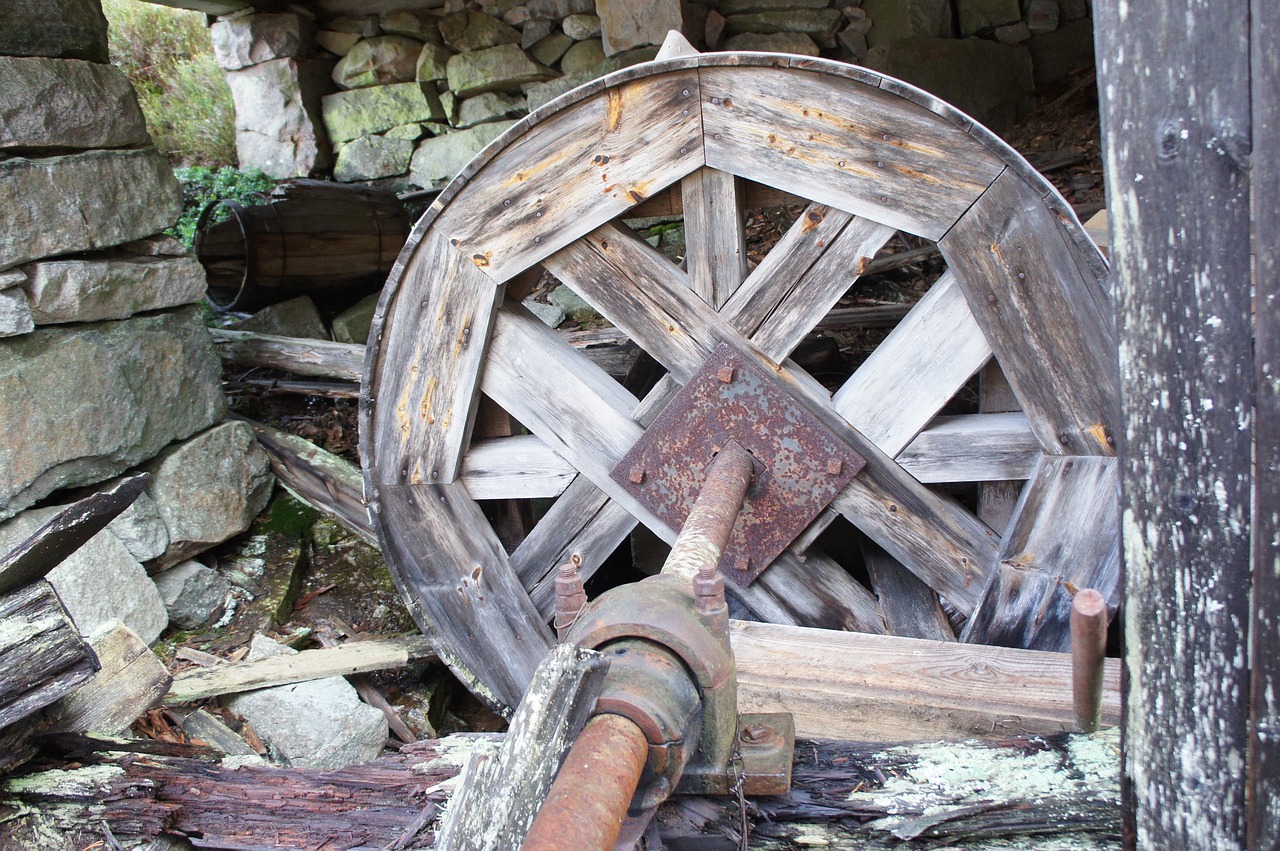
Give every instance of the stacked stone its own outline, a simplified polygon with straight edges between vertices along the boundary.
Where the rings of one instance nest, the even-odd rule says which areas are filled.
[[[79,629],[87,634],[110,619],[120,619],[150,643],[167,624],[166,609],[149,574],[240,532],[259,509],[272,483],[265,458],[244,425],[225,423],[226,403],[220,388],[220,368],[196,302],[204,295],[204,271],[177,241],[158,234],[181,213],[181,194],[167,159],[152,147],[132,89],[121,71],[107,63],[107,25],[96,0],[62,0],[28,8],[20,21],[0,20],[0,386],[0,554],[12,550],[74,496],[133,469],[149,469],[155,476],[146,493],[130,510],[49,575]]]
[[[324,129],[337,154],[333,175],[339,181],[379,182],[397,190],[441,187],[475,154],[519,118],[567,90],[625,66],[652,58],[669,30],[681,31],[699,50],[757,50],[820,56],[861,64],[920,85],[999,129],[1025,114],[1034,95],[1090,61],[1092,40],[1086,0],[604,0],[390,0],[376,4],[380,15],[355,0],[326,0],[309,5],[320,14],[315,22],[293,14],[256,14],[226,19],[215,26],[215,38],[228,42],[234,26],[236,49],[224,45],[219,51],[237,89],[250,90],[235,79],[249,71],[281,87],[282,95],[256,95],[265,105],[254,106],[236,95],[242,137],[253,134],[324,147],[313,117],[305,133],[297,132],[319,89],[295,83],[303,56],[325,56],[332,75],[323,82],[339,90],[321,98]],[[321,168],[321,159],[286,170],[247,143],[240,144],[241,162],[281,176]],[[301,43],[314,30],[314,43]]]

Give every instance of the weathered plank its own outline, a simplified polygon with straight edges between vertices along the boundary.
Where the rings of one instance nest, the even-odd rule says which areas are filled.
[[[698,74],[695,70],[678,70],[669,73],[622,82],[530,126],[469,179],[465,192],[446,205],[432,226],[490,278],[503,281],[704,165]]]
[[[273,471],[282,485],[300,500],[333,517],[367,541],[376,545],[377,535],[362,496],[363,484],[360,469],[344,459],[326,451],[303,438],[254,421],[244,420],[253,428],[256,438],[267,454]]]
[[[1046,452],[1079,455],[1113,455],[1119,406],[1119,387],[1110,303],[1101,281],[1081,270],[1087,265],[1080,245],[1068,239],[1063,223],[1047,208],[1042,196],[1015,174],[1006,171],[938,243],[978,322]]]
[[[166,704],[186,703],[219,695],[337,676],[342,676],[401,667],[415,661],[434,658],[435,654],[429,639],[421,636],[412,636],[401,639],[375,639],[349,642],[337,647],[306,650],[296,654],[268,657],[254,661],[233,663],[189,670],[176,675],[164,698]]]
[[[869,84],[786,68],[744,67],[703,67],[701,75],[707,165],[798,194],[818,202],[931,239],[940,238],[999,173],[1004,166],[974,138],[921,107]]]
[[[864,539],[862,543],[862,553],[873,591],[878,599],[880,611],[884,619],[886,634],[939,641],[955,641],[955,636],[934,592],[879,547]]]
[[[1071,730],[1074,720],[1070,655],[850,632],[837,632],[732,620],[731,639],[737,663],[740,711],[789,711],[795,714],[798,735],[819,738],[884,741],[911,741],[961,737]],[[1111,658],[1105,666],[1102,723],[1112,725],[1120,722],[1120,661]]]
[[[701,168],[684,178],[681,184],[686,244],[686,266],[691,287],[712,307],[719,309],[747,277],[747,258],[744,227],[744,193],[739,190],[738,181],[734,176],[708,168]]]
[[[87,681],[100,666],[95,654],[80,636],[52,586],[43,579],[0,597],[0,729],[14,723],[59,699]]]
[[[465,779],[451,800],[433,847],[446,851],[504,851],[520,847],[569,749],[594,708],[609,666],[603,654],[569,645],[557,645],[535,673],[527,695],[516,711],[498,753],[467,769]]]
[[[1261,851],[1280,833],[1280,735],[1276,725],[1280,716],[1280,210],[1268,188],[1280,185],[1280,53],[1273,48],[1280,38],[1280,5],[1258,0],[1251,4],[1251,71],[1253,136],[1251,162],[1253,173],[1252,215],[1255,232],[1255,396],[1254,400],[1255,476],[1253,522],[1253,611],[1251,664],[1252,726],[1250,745],[1248,824],[1250,849]]]
[[[922,483],[978,482],[1000,482],[1004,480],[1026,480],[1031,474],[1043,453],[1024,413],[945,416],[935,418],[896,456],[895,461]],[[1003,528],[1003,524],[987,523],[995,528]]]
[[[306,375],[360,381],[364,367],[365,347],[356,345],[319,340],[261,334],[227,329],[209,329],[215,348],[223,361],[248,366],[263,366],[287,371],[299,375]]]
[[[64,697],[48,710],[48,719],[52,728],[60,731],[91,732],[106,735],[124,734],[142,714],[159,705],[173,678],[162,661],[154,654],[134,631],[119,621],[113,621],[98,630],[90,640],[102,668],[84,685]]]
[[[414,261],[407,265],[390,309],[390,327],[369,392],[373,413],[372,442],[378,447],[371,473],[379,484],[449,483],[456,480],[480,396],[475,390],[496,305],[502,300],[503,288],[495,285],[446,241],[436,230],[417,246]]]
[[[1250,147],[1250,5],[1247,0],[1219,4],[1213,18],[1188,28],[1199,7],[1187,0],[1137,5],[1109,0],[1095,4],[1105,168],[1124,407],[1123,498],[1127,656],[1126,795],[1137,847],[1238,849],[1246,845],[1246,788],[1240,766],[1249,753],[1247,640],[1244,631],[1249,619],[1252,392],[1255,376],[1252,346],[1249,176],[1246,158]],[[1259,184],[1267,207],[1274,206],[1274,184]],[[1276,12],[1265,4],[1252,4],[1271,22]]]
[[[1092,588],[1100,592],[1112,610],[1118,607],[1120,595],[1120,539],[1119,478],[1116,459],[1095,456],[1073,457],[1045,456],[1024,489],[981,602],[968,621],[962,639],[971,642],[1066,652],[1070,647],[1069,617],[1072,597],[1077,589]]]
[[[952,275],[945,273],[833,396],[834,407],[846,420],[889,456],[897,455],[991,356],[991,347],[977,325]]]
[[[382,534],[383,550],[398,569],[392,573],[404,601],[420,627],[443,637],[436,645],[440,657],[477,696],[501,712],[518,704],[538,663],[552,644],[552,635],[513,572],[508,557],[479,508],[460,482],[447,485],[382,486],[377,507],[382,529],[397,529],[397,535]]]
[[[480,440],[473,440],[463,459],[461,477],[474,499],[493,499],[555,497],[562,493],[576,475],[576,470],[534,435],[518,435],[509,437]]]
[[[880,634],[885,631],[884,620],[872,594],[848,574],[839,563],[815,549],[810,549],[802,555],[793,548],[783,552],[748,588],[740,588],[734,583],[725,583],[729,592],[747,605],[756,615],[771,623]]]
[[[1025,475],[1011,476],[1005,481],[989,481],[979,485],[977,515],[988,525],[1003,533],[1012,518],[1014,509],[1022,490],[1023,482],[1015,479],[1024,479],[1031,474],[1029,469]],[[998,363],[993,358],[979,375],[979,411],[984,414],[1022,412],[1022,408]],[[1038,443],[1030,433],[1028,421],[1028,435],[1038,451]]]

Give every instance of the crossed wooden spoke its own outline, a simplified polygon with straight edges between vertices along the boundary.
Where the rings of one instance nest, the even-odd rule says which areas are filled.
[[[454,668],[496,705],[514,705],[548,644],[553,570],[575,553],[589,574],[641,524],[669,543],[677,534],[611,478],[610,472],[720,343],[753,357],[781,388],[868,462],[820,518],[747,589],[730,589],[760,618],[776,623],[884,632],[884,605],[811,542],[830,519],[842,515],[876,545],[875,568],[905,570],[970,619],[964,639],[1061,649],[1072,587],[1097,586],[1114,597],[1118,563],[1116,472],[1107,423],[1117,396],[1102,268],[1040,179],[998,141],[923,93],[855,68],[793,57],[712,55],[655,63],[607,78],[529,116],[467,169],[417,227],[377,315],[361,432],[368,493],[401,594]],[[788,358],[898,229],[938,241],[949,270],[833,396]],[[634,396],[505,293],[506,282],[543,267],[569,286],[668,371],[644,400]],[[741,213],[748,179],[812,200],[760,264],[748,274]],[[686,272],[620,224],[626,211],[665,190],[680,202],[686,226]],[[1030,479],[1006,529],[994,530],[929,484]],[[938,418],[938,412],[995,355],[1024,411]],[[549,510],[509,557],[475,500],[556,497]],[[529,435],[472,441],[471,425],[482,394],[528,429]]]

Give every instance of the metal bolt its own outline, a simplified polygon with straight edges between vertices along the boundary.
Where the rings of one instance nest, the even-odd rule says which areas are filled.
[[[690,95],[690,90],[686,88],[682,90],[682,96],[687,97],[691,96]]]
[[[694,591],[694,609],[699,615],[712,616],[725,610],[726,604],[723,578],[715,563],[706,562],[702,564],[692,582]]]
[[[746,573],[749,570],[751,562],[750,556],[746,555],[738,555],[735,559],[734,565],[735,569]]]
[[[510,207],[513,203],[511,199],[504,199],[502,203],[504,207]]]
[[[774,731],[771,727],[761,724],[753,724],[745,727],[740,731],[739,737],[744,743],[753,744],[759,744],[768,740],[774,735]]]
[[[731,366],[721,366],[717,373],[717,378],[721,383],[728,384],[734,380],[735,376],[735,369]]]
[[[841,459],[835,458],[827,460],[827,473],[830,475],[840,475],[843,468],[843,463]]]
[[[646,472],[643,466],[637,465],[630,470],[629,479],[633,484],[641,484],[645,481]]]
[[[543,240],[541,236],[535,236],[533,242],[534,240],[535,244],[540,244]]]
[[[683,155],[687,154],[687,148],[682,146],[679,150],[679,154]]]

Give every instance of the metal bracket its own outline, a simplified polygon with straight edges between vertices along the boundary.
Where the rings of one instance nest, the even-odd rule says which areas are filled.
[[[653,513],[674,528],[682,528],[692,506],[702,488],[707,465],[729,440],[735,440],[752,454],[756,467],[754,479],[719,566],[726,578],[747,587],[805,529],[864,465],[866,461],[842,442],[750,358],[723,342],[611,472],[611,477]]]
[[[795,741],[794,719],[790,713],[743,713],[738,717],[737,754],[739,761],[730,765],[727,771],[695,760],[687,766],[675,790],[675,794],[712,795],[732,795],[740,777],[742,794],[750,796],[774,796],[786,794],[790,790]]]

